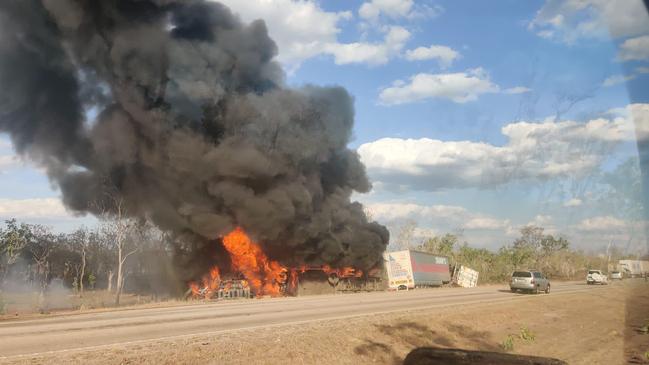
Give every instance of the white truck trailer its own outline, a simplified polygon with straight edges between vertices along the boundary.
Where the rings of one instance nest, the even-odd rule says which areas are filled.
[[[639,260],[619,260],[618,265],[618,270],[624,273],[625,277],[640,277],[649,272],[649,261]]]
[[[417,287],[434,286],[440,286],[450,282],[450,274],[449,261],[447,257],[411,250],[401,250],[403,251],[388,252],[384,253],[385,266],[388,277],[388,285],[390,289],[408,289]]]

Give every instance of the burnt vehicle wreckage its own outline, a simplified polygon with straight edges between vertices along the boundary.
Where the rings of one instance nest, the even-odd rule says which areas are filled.
[[[384,273],[382,262],[374,268],[365,272],[351,267],[337,269],[327,265],[302,265],[298,267],[288,267],[269,259],[258,244],[241,228],[237,228],[218,241],[227,253],[229,260],[224,263],[213,265],[208,272],[199,280],[189,282],[186,297],[209,299],[246,298],[269,296],[296,296],[302,294],[319,294],[337,292],[349,292],[381,290],[385,288],[381,277]]]

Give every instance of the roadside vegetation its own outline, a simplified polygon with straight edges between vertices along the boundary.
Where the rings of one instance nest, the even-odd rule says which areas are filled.
[[[529,225],[520,229],[520,236],[508,244],[504,245],[497,250],[471,247],[469,243],[461,241],[461,235],[451,234],[429,237],[408,245],[409,248],[449,257],[451,266],[462,265],[475,269],[480,273],[479,283],[504,283],[509,279],[512,272],[519,269],[533,269],[540,270],[551,279],[568,280],[583,279],[586,275],[587,270],[595,268],[605,271],[614,266],[617,260],[627,258],[636,259],[636,256],[624,255],[613,246],[608,253],[591,253],[573,248],[567,238],[546,233],[543,227]],[[404,228],[414,230],[415,226]]]
[[[0,228],[0,315],[19,304],[25,311],[47,312],[51,308],[77,308],[119,305],[123,290],[141,296],[148,296],[153,300],[169,294],[169,285],[165,282],[170,254],[168,237],[148,223],[117,218],[104,219],[94,230],[82,226],[70,233],[56,233],[44,225],[21,223],[14,219],[7,220]],[[133,304],[132,294],[126,304]]]
[[[119,305],[123,290],[138,299],[130,297],[127,304],[164,299],[182,292],[183,288],[170,288],[173,284],[171,238],[145,222],[123,219],[118,214],[104,219],[93,229],[81,227],[70,233],[56,233],[44,225],[21,223],[14,219],[7,220],[0,228],[0,314],[17,303],[28,303],[36,312],[44,312],[56,305],[68,308],[88,308]],[[472,247],[466,242],[460,243],[460,236],[451,234],[426,238],[411,248],[450,257],[451,268],[463,264],[480,272],[479,283],[504,283],[515,269],[535,268],[542,271],[552,279],[582,279],[589,268],[605,269],[623,256],[613,248],[608,255],[589,254],[572,248],[566,238],[546,234],[541,226],[527,226],[522,228],[517,239],[495,251]],[[64,303],[59,299],[70,295],[85,299]]]
[[[524,326],[522,327],[521,327],[519,336],[521,340],[529,342],[534,342],[536,338],[535,334],[528,328]]]
[[[510,334],[506,336],[506,337],[502,342],[500,345],[503,350],[506,351],[513,351],[514,349],[514,336]]]
[[[521,341],[528,344],[532,343],[536,340],[536,336],[527,326],[522,326],[518,335],[508,334],[500,344],[500,348],[505,351],[508,352],[514,351],[516,342]]]
[[[172,238],[145,222],[133,220],[114,213],[103,217],[96,228],[81,227],[69,233],[56,233],[46,226],[19,222],[15,219],[7,220],[0,228],[0,314],[8,311],[18,303],[28,303],[34,311],[43,313],[57,306],[69,309],[119,305],[124,291],[130,296],[127,304],[161,300],[176,297],[186,289],[174,279],[172,260]],[[468,242],[461,242],[461,235],[450,234],[428,237],[418,242],[411,243],[406,247],[450,257],[451,269],[464,265],[480,272],[479,283],[505,283],[513,271],[520,269],[537,269],[545,273],[550,279],[569,280],[583,279],[588,269],[609,270],[618,260],[626,257],[613,247],[607,254],[596,254],[574,249],[565,237],[546,234],[542,226],[526,226],[521,229],[519,237],[496,250],[472,247]],[[411,233],[416,227],[409,225],[402,235]],[[119,202],[115,202],[117,208],[109,211],[119,212]],[[67,304],[58,299],[68,297]],[[69,300],[75,296],[84,300]]]

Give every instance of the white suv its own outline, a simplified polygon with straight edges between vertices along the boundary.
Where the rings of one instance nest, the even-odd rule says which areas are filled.
[[[587,276],[586,280],[587,284],[591,285],[592,284],[600,284],[604,285],[607,284],[608,278],[605,274],[603,274],[601,270],[589,270]]]

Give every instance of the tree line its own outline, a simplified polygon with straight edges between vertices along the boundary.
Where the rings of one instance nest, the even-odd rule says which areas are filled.
[[[115,303],[119,305],[120,297],[125,288],[140,294],[152,294],[169,293],[169,282],[161,272],[173,254],[170,237],[146,222],[122,217],[119,209],[114,214],[101,220],[97,227],[92,229],[81,227],[69,233],[55,233],[48,227],[37,224],[20,223],[15,219],[6,220],[4,227],[0,227],[0,291],[36,291],[45,292],[54,280],[82,296],[85,290],[103,289],[115,293]],[[582,279],[587,270],[593,268],[606,270],[609,264],[613,264],[623,256],[613,248],[607,255],[594,255],[572,248],[566,238],[546,234],[541,226],[525,226],[520,231],[520,236],[511,243],[495,251],[472,247],[466,242],[460,242],[461,236],[457,234],[448,234],[428,237],[407,247],[435,254],[448,256],[452,267],[462,265],[472,268],[480,272],[480,282],[506,282],[512,272],[518,269],[537,269],[554,279]]]
[[[483,248],[476,248],[460,242],[460,235],[450,234],[428,237],[410,247],[419,250],[449,257],[451,266],[463,265],[479,271],[480,282],[494,283],[507,281],[515,270],[535,269],[541,271],[550,278],[570,280],[577,279],[583,279],[588,269],[600,269],[605,271],[614,266],[618,259],[627,258],[614,248],[609,248],[607,254],[596,255],[572,248],[569,241],[563,237],[556,237],[550,234],[546,234],[543,227],[531,225],[520,228],[520,237],[516,238],[511,244],[505,245],[494,251]]]
[[[159,288],[151,286],[156,282],[149,277],[159,274],[161,262],[170,257],[169,238],[163,233],[147,222],[129,219],[116,214],[110,218],[102,220],[95,229],[81,227],[69,233],[54,233],[51,228],[37,224],[20,223],[15,219],[6,220],[4,227],[0,227],[0,291],[38,291],[45,294],[52,282],[58,282],[82,296],[85,290],[105,289],[114,293],[117,306],[127,283],[132,290],[143,293],[158,294]]]

